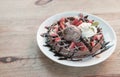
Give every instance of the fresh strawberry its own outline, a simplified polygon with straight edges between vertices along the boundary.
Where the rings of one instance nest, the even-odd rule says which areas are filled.
[[[92,36],[94,37],[91,39],[96,40],[97,40],[97,35],[94,35],[96,36]]]
[[[85,45],[81,47],[81,51],[87,51],[88,50],[86,46]]]
[[[72,42],[69,47],[71,49],[75,47],[75,43],[73,42]]]
[[[83,46],[83,43],[82,42],[78,42],[77,44],[76,42],[76,46]]]
[[[63,23],[61,21],[60,25],[62,29],[65,29],[65,27]]]
[[[79,21],[76,17],[72,22],[73,25],[76,25]]]
[[[60,37],[56,37],[55,40],[55,42],[57,42],[61,41],[61,38]]]
[[[82,24],[82,20],[80,20],[77,24],[76,22],[76,26],[80,26],[78,25]]]
[[[60,26],[63,30],[65,27],[64,22],[65,24],[65,18],[61,18],[60,22]]]
[[[96,34],[93,38],[93,40],[99,40],[104,36],[101,34],[97,35]]]
[[[91,46],[94,47],[95,45],[94,41],[90,42]]]
[[[104,36],[101,34],[99,35],[97,35],[97,40],[99,40]]]
[[[72,24],[76,26],[80,26],[78,25],[82,24],[82,20],[78,20],[77,18],[73,20]]]
[[[78,42],[80,43],[76,43],[76,46],[80,47],[81,51],[87,51],[88,49],[83,42]]]
[[[61,22],[65,22],[65,18],[61,18],[60,21]]]

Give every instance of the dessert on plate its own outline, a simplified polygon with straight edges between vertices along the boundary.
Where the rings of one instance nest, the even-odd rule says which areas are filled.
[[[98,50],[102,49],[105,45],[104,36],[103,38],[102,28],[99,27],[100,24],[97,21],[89,19],[89,17],[88,15],[84,16],[83,14],[79,14],[78,16],[70,17],[66,17],[62,18],[58,21],[49,26],[44,27],[47,29],[47,33],[42,34],[43,37],[46,38],[46,45],[43,45],[49,47],[50,47],[50,51],[54,52],[55,54],[55,56],[59,56],[59,59],[62,60],[64,59],[69,60],[74,60],[72,61],[81,60],[83,58],[94,55]]]

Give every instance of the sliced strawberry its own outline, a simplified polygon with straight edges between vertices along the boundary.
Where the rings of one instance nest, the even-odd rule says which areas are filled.
[[[87,51],[88,49],[83,42],[76,43],[76,44],[79,48],[80,46],[81,51]]]
[[[88,50],[86,46],[82,46],[80,49],[82,50],[80,51],[87,51]]]
[[[61,22],[60,23],[60,27],[63,29],[65,29],[65,25]]]
[[[91,46],[94,47],[95,45],[94,41],[90,42]]]
[[[80,26],[78,25],[82,24],[82,20],[78,20],[77,18],[73,20],[72,24],[76,26]]]
[[[69,47],[71,49],[75,47],[75,43],[73,42],[72,42]]]
[[[77,44],[76,42],[76,46],[83,46],[83,43],[82,42],[78,42]]]
[[[96,40],[97,40],[97,35],[94,35],[96,36],[92,36],[94,37],[91,39]]]
[[[65,22],[65,18],[61,18],[60,21],[61,22]]]
[[[72,22],[73,25],[76,25],[79,21],[76,17]]]
[[[60,26],[63,30],[65,27],[64,22],[65,24],[65,18],[61,18],[60,22]]]
[[[96,36],[96,40],[99,40],[104,36],[101,34],[97,35]]]
[[[98,40],[99,40],[104,36],[101,34],[99,35],[98,36]]]
[[[96,34],[93,38],[93,40],[99,40],[104,36],[101,34],[97,35]]]
[[[75,25],[78,26],[81,24],[82,24],[83,21],[81,20]]]
[[[55,40],[55,42],[57,42],[61,41],[61,38],[60,37],[56,37]]]

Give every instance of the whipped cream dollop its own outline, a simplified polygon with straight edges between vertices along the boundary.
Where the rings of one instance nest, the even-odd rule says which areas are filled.
[[[79,25],[78,28],[81,29],[82,33],[82,37],[89,37],[94,36],[97,32],[97,28],[94,26],[90,26],[93,24],[89,23],[83,23]]]

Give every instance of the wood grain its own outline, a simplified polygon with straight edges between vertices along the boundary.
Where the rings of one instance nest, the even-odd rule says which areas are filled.
[[[120,0],[97,0],[99,1],[93,0],[76,0],[72,1],[68,0],[0,0],[0,77],[120,77],[120,68],[119,70],[120,64],[120,43],[119,45],[120,39],[120,10],[120,4],[119,6]],[[82,11],[90,13],[98,16],[106,20],[112,27],[115,31],[117,36],[118,41],[115,51],[111,57],[105,61],[99,64],[90,67],[80,68],[75,68],[61,65],[54,62],[50,60],[45,56],[43,55],[37,45],[36,38],[36,33],[39,26],[44,20],[53,15],[61,12],[65,12],[66,11]]]

